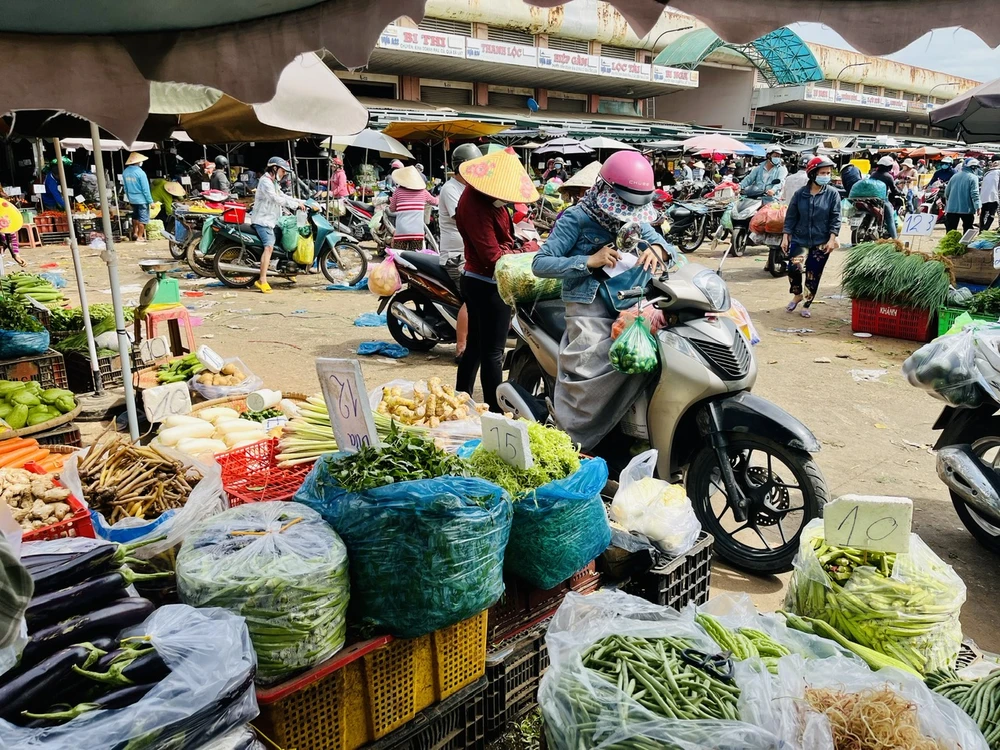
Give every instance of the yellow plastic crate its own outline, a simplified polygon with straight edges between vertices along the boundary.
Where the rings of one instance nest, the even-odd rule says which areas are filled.
[[[353,750],[381,738],[412,720],[417,714],[474,682],[485,674],[487,612],[417,639],[394,639],[387,636],[353,645],[322,665],[294,679],[257,693],[260,715],[254,723],[263,734],[284,750]]]

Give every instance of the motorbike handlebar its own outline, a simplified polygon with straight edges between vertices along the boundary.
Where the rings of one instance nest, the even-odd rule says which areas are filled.
[[[621,301],[628,299],[633,299],[642,297],[646,291],[641,287],[635,287],[629,290],[619,291],[617,294],[618,299]]]

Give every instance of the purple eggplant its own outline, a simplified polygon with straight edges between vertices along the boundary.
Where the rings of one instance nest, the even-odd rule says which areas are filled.
[[[96,575],[108,572],[118,567],[120,562],[117,558],[120,545],[110,543],[98,546],[81,554],[67,556],[65,560],[41,567],[28,567],[29,571],[35,584],[35,596],[74,584]]]
[[[51,652],[88,639],[112,634],[117,635],[121,630],[144,621],[155,609],[154,605],[146,599],[138,598],[122,598],[101,609],[70,618],[62,622],[39,629],[33,633],[21,656],[23,664],[32,664],[44,658]]]
[[[79,704],[67,710],[40,713],[24,711],[21,716],[40,722],[55,722],[59,723],[69,721],[92,711],[121,709],[131,706],[140,700],[155,687],[157,683],[134,685],[117,689],[89,702]]]
[[[123,686],[156,682],[167,676],[171,671],[152,645],[139,649],[120,649],[99,660],[91,670],[74,667],[74,672],[93,681],[108,685]]]

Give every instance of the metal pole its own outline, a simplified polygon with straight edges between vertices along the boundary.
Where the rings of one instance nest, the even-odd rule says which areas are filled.
[[[118,200],[118,191],[114,172],[115,168],[114,164],[113,151],[111,153],[112,182],[114,201],[115,202],[116,214],[120,236],[123,235],[123,231],[120,206]],[[101,153],[99,141],[93,141],[95,160],[95,164],[97,168],[99,177],[99,181],[106,177],[102,174],[103,156]],[[124,156],[122,156],[123,166],[124,171]],[[102,206],[102,215],[105,212]]]
[[[92,139],[95,147],[94,154],[97,171],[98,187],[102,211],[102,224],[106,237],[106,247],[101,256],[108,266],[108,270],[123,379],[124,395],[130,435],[133,441],[138,441],[139,435],[137,413],[132,381],[131,346],[127,333],[123,311],[116,255],[109,212],[109,205],[106,178],[103,166],[103,156],[100,149],[100,133],[97,125],[91,121],[90,126]]]
[[[72,201],[69,195],[64,165],[62,159],[61,139],[55,138],[53,142],[60,184],[64,199],[68,225],[70,247],[75,273],[87,342],[95,394],[102,394],[103,386],[93,332],[78,245],[73,219],[72,208]]]

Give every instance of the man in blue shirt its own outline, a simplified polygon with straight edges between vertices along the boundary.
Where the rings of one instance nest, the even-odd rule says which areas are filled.
[[[126,167],[123,172],[123,180],[126,197],[132,208],[132,229],[133,239],[138,243],[144,244],[146,240],[146,226],[150,218],[150,206],[153,202],[150,190],[150,183],[145,173],[139,165],[149,158],[136,152],[132,152],[126,161]]]
[[[953,164],[953,158],[945,156],[940,162],[941,166],[934,174],[928,186],[932,185],[937,182],[946,183],[956,174]]]
[[[945,190],[945,198],[946,204],[944,222],[946,231],[956,230],[961,219],[964,233],[972,229],[975,216],[981,206],[978,173],[980,169],[979,160],[970,157],[961,171],[955,173],[947,183]]]
[[[782,151],[778,148],[774,147],[769,149],[765,160],[759,164],[745,177],[740,181],[740,187],[743,191],[758,194],[764,204],[776,201],[781,194],[784,181],[788,175],[788,171],[783,165]]]

